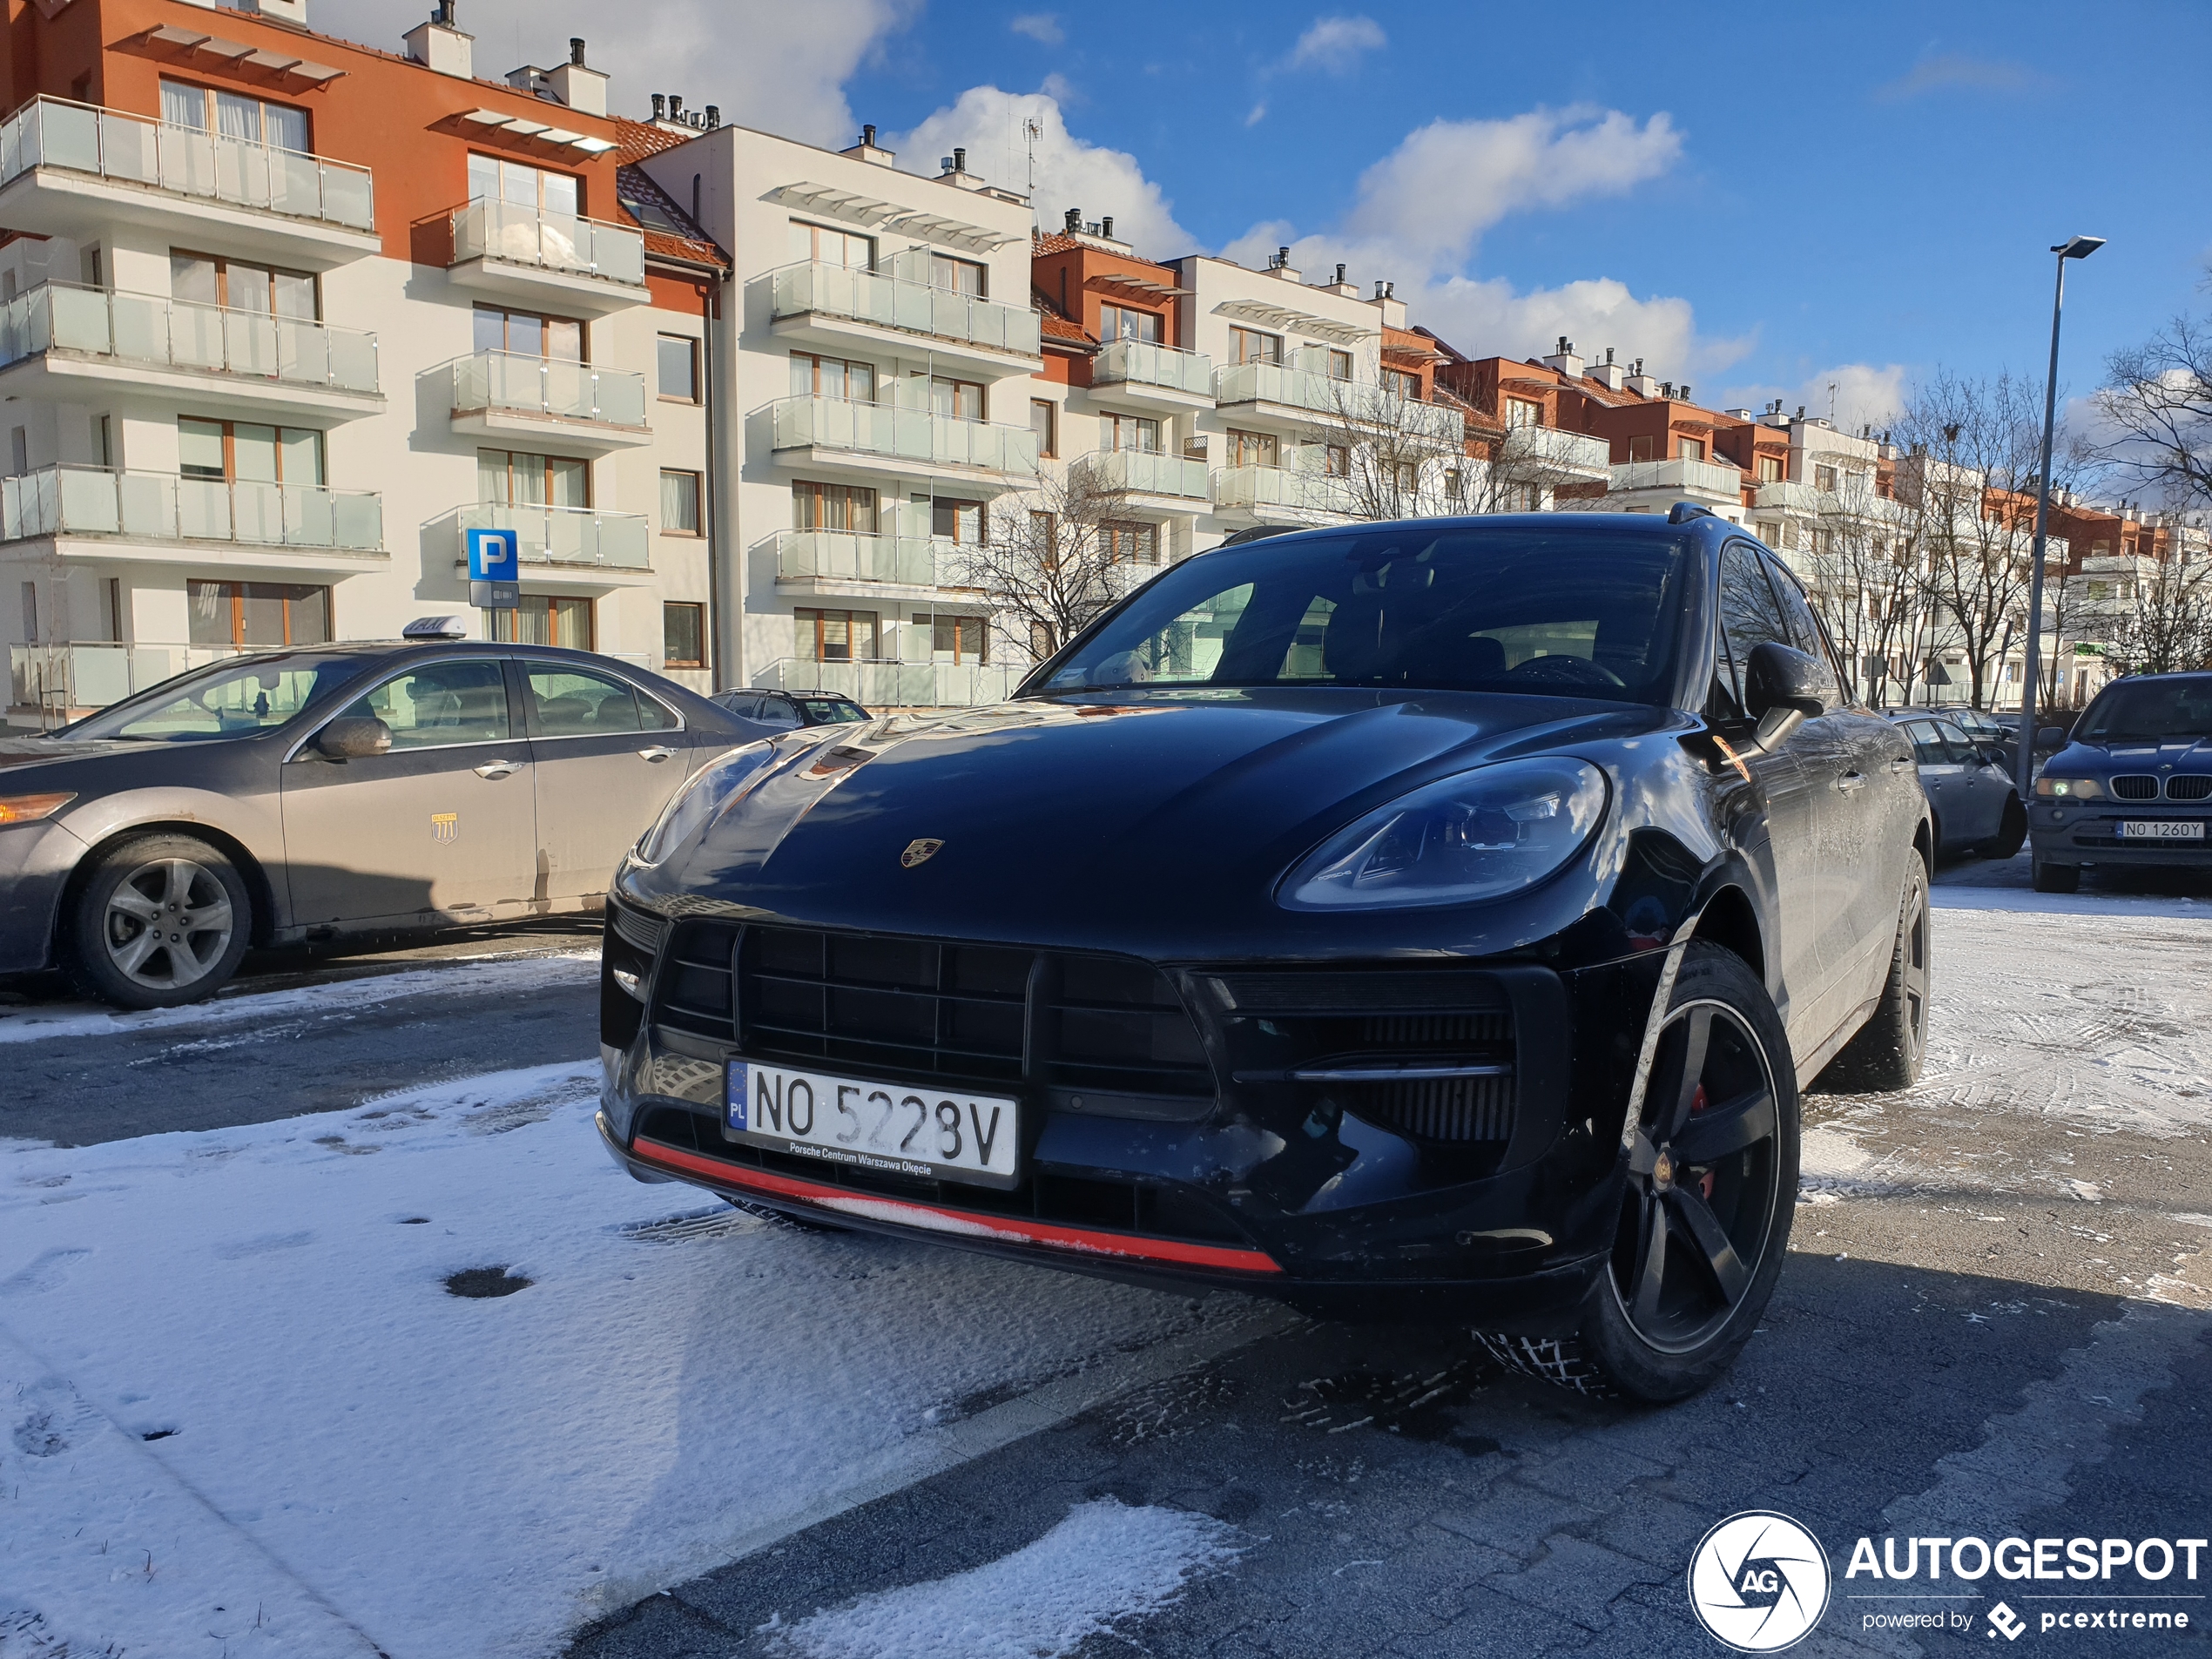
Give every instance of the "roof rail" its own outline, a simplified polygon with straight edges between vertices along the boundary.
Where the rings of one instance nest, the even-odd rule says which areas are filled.
[[[1681,524],[1696,518],[1714,516],[1710,509],[1687,500],[1676,502],[1670,509],[1668,519],[1669,524]]]

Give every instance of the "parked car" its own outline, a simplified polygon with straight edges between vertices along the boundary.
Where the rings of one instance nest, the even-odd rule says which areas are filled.
[[[801,726],[861,723],[871,718],[868,711],[853,700],[840,694],[823,692],[792,692],[745,689],[715,693],[710,699],[730,712],[773,730],[787,730]]]
[[[1961,720],[1894,711],[1890,715],[1911,738],[1921,784],[1930,800],[1938,853],[1966,853],[2006,860],[2017,854],[2027,834],[2027,815],[2003,756],[1994,746],[1972,738]]]
[[[592,653],[537,646],[484,644],[428,631],[408,641],[329,644],[230,658],[168,680],[52,735],[0,739],[0,974],[64,968],[88,993],[129,1008],[173,1005],[207,996],[230,978],[248,947],[498,921],[597,907],[617,861],[699,762],[769,734],[662,678]]]
[[[939,718],[789,733],[702,770],[626,860],[610,894],[601,1037],[610,1056],[599,1129],[625,1167],[803,1217],[1104,1273],[1264,1292],[1332,1314],[1408,1313],[1486,1330],[1494,1353],[1556,1379],[1659,1400],[1703,1386],[1750,1335],[1783,1264],[1797,1188],[1799,1088],[1825,1069],[1849,1089],[1898,1089],[1918,1076],[1927,1009],[1930,822],[1903,732],[1854,703],[1795,578],[1737,529],[1686,503],[1668,518],[1551,514],[1312,530],[1202,554],[1163,570],[1031,674],[1012,701]]]
[[[2036,784],[2032,824],[2032,880],[2038,892],[2074,892],[2083,867],[2174,867],[2212,869],[2207,824],[2212,821],[2212,672],[2130,676],[2108,684],[2074,724],[2069,741],[2047,761]]]

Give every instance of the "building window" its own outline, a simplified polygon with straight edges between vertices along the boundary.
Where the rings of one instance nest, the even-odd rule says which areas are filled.
[[[1109,304],[1102,307],[1100,339],[1104,342],[1129,340],[1149,343],[1160,343],[1164,338],[1163,318],[1154,313]]]
[[[664,469],[660,475],[662,532],[694,536],[702,534],[702,478],[698,472]]]
[[[1231,360],[1233,363],[1262,362],[1278,364],[1282,361],[1283,341],[1281,336],[1232,325],[1231,331]]]
[[[933,654],[934,660],[959,664],[988,664],[988,617],[969,615],[937,615],[931,618]]]
[[[1032,399],[1029,407],[1031,429],[1036,439],[1039,455],[1047,457],[1056,456],[1056,404],[1051,400]]]
[[[1157,418],[1116,415],[1103,416],[1103,434],[1106,449],[1112,452],[1130,451],[1149,454],[1163,454],[1160,422]]]
[[[1231,428],[1226,433],[1224,446],[1226,464],[1232,467],[1258,466],[1275,467],[1280,464],[1280,442],[1275,435],[1249,432]]]
[[[701,668],[705,666],[705,605],[696,603],[664,603],[663,666],[673,668]]]
[[[934,253],[929,256],[928,281],[931,287],[978,298],[984,297],[988,291],[987,267],[980,263]]]
[[[1649,435],[1631,435],[1629,440],[1629,459],[1631,462],[1649,461],[1655,458],[1656,442],[1655,436]]]
[[[511,160],[471,152],[467,158],[469,199],[495,201],[550,216],[577,217],[582,211],[581,182],[575,176],[545,171]]]
[[[981,502],[940,498],[931,502],[932,534],[934,537],[951,541],[959,545],[978,545],[985,540],[986,521]]]
[[[873,365],[796,352],[791,354],[791,395],[865,403],[876,401],[875,370]]]
[[[699,402],[698,341],[688,336],[661,334],[657,339],[657,374],[658,395],[662,400],[694,403]]]
[[[310,320],[319,317],[317,283],[314,275],[206,254],[172,252],[171,257],[172,297],[182,301]]]
[[[188,479],[279,483],[298,486],[320,486],[324,482],[322,435],[314,429],[179,417],[179,475]]]
[[[873,268],[875,258],[875,245],[873,238],[794,219],[789,226],[789,250],[791,260],[855,269]]]
[[[1506,423],[1508,428],[1538,427],[1542,424],[1543,408],[1541,402],[1518,398],[1507,398],[1506,401]]]
[[[1815,489],[1826,492],[1834,492],[1838,486],[1838,471],[1834,466],[1817,465],[1815,469]]]
[[[584,461],[524,452],[479,448],[479,501],[487,504],[583,509],[590,506],[590,467]]]
[[[1784,475],[1784,463],[1781,458],[1770,455],[1758,457],[1758,481],[1763,483],[1782,482]]]
[[[1352,377],[1352,359],[1351,352],[1332,348],[1326,354],[1326,372],[1330,379],[1340,381],[1349,381]]]
[[[1706,458],[1706,446],[1703,441],[1689,438],[1682,438],[1677,441],[1677,459],[1702,462]]]
[[[799,481],[793,483],[793,528],[802,529],[824,529],[873,535],[877,529],[877,496],[873,488]]]
[[[1382,372],[1382,383],[1387,391],[1410,401],[1422,401],[1421,378],[1415,374],[1399,370],[1386,369]]]
[[[589,598],[525,594],[518,608],[483,611],[486,638],[502,643],[548,645],[587,651],[594,650],[595,624],[593,602]]]
[[[24,643],[34,644],[39,643],[39,618],[37,588],[34,582],[26,580],[20,584],[20,592]]]
[[[1527,512],[1538,512],[1544,509],[1544,492],[1541,485],[1527,484],[1516,487],[1519,509]]]
[[[929,384],[931,413],[940,416],[979,421],[986,419],[985,391],[982,385],[941,376],[932,376]]]
[[[311,151],[308,116],[304,111],[246,96],[162,78],[160,84],[162,120],[165,124],[273,148],[304,152]]]
[[[1331,444],[1324,446],[1324,471],[1326,475],[1335,477],[1348,477],[1350,473],[1350,451],[1348,446]]]
[[[578,321],[479,304],[473,308],[473,347],[476,352],[497,352],[558,361],[583,362],[587,335],[583,325]]]
[[[1159,527],[1157,523],[1122,523],[1104,525],[1106,550],[1110,559],[1147,564],[1157,564],[1159,561]]]
[[[245,647],[323,644],[332,639],[330,590],[326,587],[292,584],[187,579],[188,643],[197,645]]]
[[[846,662],[878,659],[879,617],[875,612],[801,609],[796,610],[797,656],[803,660],[815,662]]]

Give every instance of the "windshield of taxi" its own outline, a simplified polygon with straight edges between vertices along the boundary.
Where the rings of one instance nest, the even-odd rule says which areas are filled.
[[[1558,530],[1415,525],[1292,541],[1270,539],[1207,554],[1165,571],[1051,674],[1042,689],[1050,692],[1136,686],[1343,686],[1515,692],[1654,703],[1670,698],[1686,559],[1684,538],[1591,529]]]
[[[284,725],[319,695],[346,683],[364,671],[368,661],[354,654],[293,653],[216,664],[172,678],[74,725],[57,735],[68,738],[176,743],[215,740],[251,735]]]
[[[2212,738],[2212,676],[2166,679],[2121,679],[2101,691],[2073,733],[2075,739],[2101,745]]]

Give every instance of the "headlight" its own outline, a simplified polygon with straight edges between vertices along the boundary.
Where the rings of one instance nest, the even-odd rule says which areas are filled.
[[[2047,774],[2036,779],[2035,792],[2039,797],[2080,800],[2103,799],[2105,792],[2101,782],[2095,779],[2054,778]]]
[[[1530,887],[1556,872],[1579,852],[1603,817],[1608,792],[1603,773],[1589,764],[1568,758],[1506,761],[1426,786],[1363,817],[1334,835],[1289,872],[1278,900],[1287,909],[1315,910],[1462,904],[1496,898]]]
[[[651,829],[639,840],[636,856],[642,864],[657,865],[716,818],[774,758],[773,744],[765,740],[740,747],[709,764],[692,776],[672,797]]]
[[[75,792],[53,792],[0,798],[0,826],[37,821],[51,816],[76,798]]]

